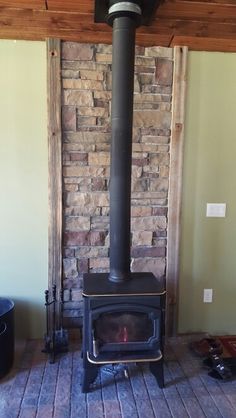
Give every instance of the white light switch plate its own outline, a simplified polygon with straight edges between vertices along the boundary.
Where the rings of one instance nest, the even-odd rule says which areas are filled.
[[[224,203],[207,203],[206,214],[207,217],[225,217],[226,213],[226,204]]]

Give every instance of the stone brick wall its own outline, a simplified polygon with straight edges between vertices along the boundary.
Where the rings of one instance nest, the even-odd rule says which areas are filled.
[[[83,272],[109,272],[109,197],[108,193],[109,181],[110,147],[111,130],[110,121],[111,95],[111,73],[112,49],[110,45],[96,45],[65,42],[62,45],[62,81],[63,91],[62,114],[63,136],[63,171],[64,193],[63,199],[64,217],[64,243],[63,268],[65,295],[70,301],[66,304],[65,316],[67,324],[74,325],[80,322],[82,313],[81,286]],[[168,185],[169,165],[169,148],[171,117],[173,54],[172,49],[156,47],[146,48],[136,46],[136,57],[134,95],[134,113],[132,175],[132,217],[131,221],[132,237],[131,261],[132,271],[151,271],[158,277],[164,275],[166,264]]]

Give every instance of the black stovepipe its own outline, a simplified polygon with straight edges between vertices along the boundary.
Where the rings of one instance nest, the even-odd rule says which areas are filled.
[[[135,40],[135,35],[137,24],[135,17],[131,15],[126,16],[122,15],[114,18],[113,23],[113,42],[112,65],[112,106],[111,115],[112,133],[111,156],[110,195],[110,270],[109,279],[113,282],[121,283],[130,279],[130,245],[131,247],[130,232],[131,180],[132,146],[133,104],[134,80]]]

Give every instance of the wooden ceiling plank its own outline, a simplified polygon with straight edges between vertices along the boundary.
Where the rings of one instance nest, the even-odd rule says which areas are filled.
[[[72,30],[101,32],[104,31],[110,33],[112,29],[106,24],[98,24],[91,21],[91,15],[87,14],[82,15],[78,14],[61,13],[48,11],[11,9],[2,8],[0,11],[0,32],[9,21],[12,27],[19,22],[22,22],[22,26],[28,24],[43,28],[51,25],[56,29]],[[191,21],[159,18],[154,21],[151,26],[143,26],[137,30],[137,33],[166,34],[172,33],[174,35],[204,36],[224,37],[224,34],[235,34],[236,23],[234,24],[230,24],[214,22],[207,23],[205,22]]]
[[[188,2],[195,3],[203,3],[218,4],[231,5],[235,5],[235,0],[166,0],[166,2],[184,3]]]
[[[156,13],[156,18],[164,18],[183,19],[181,20],[187,19],[195,21],[197,20],[206,21],[212,21],[227,22],[232,23],[236,22],[236,3],[233,5],[216,4],[206,3],[194,3],[187,1],[188,2],[174,3],[165,3],[160,6]]]
[[[108,33],[101,32],[99,35],[93,32],[75,31],[66,32],[62,31],[59,33],[54,31],[49,28],[45,31],[37,30],[37,37],[35,34],[35,28],[29,27],[24,31],[24,40],[32,40],[43,41],[47,38],[57,38],[66,41],[86,43],[97,43],[112,44],[112,35]],[[168,47],[170,43],[171,39],[170,35],[166,36],[162,35],[155,35],[155,36],[147,34],[143,35],[137,36],[136,44],[142,46],[148,47],[153,46],[161,46]],[[11,28],[6,28],[4,34],[5,36],[0,35],[2,39],[7,39],[22,40],[22,27],[18,26],[14,34]]]
[[[171,41],[172,37],[172,36],[170,33],[166,34],[160,34],[142,33],[137,33],[136,36],[136,44],[142,46],[148,47],[153,46],[159,46],[168,47]]]
[[[46,9],[46,4],[45,0],[0,0],[0,8],[3,7],[14,8],[25,9],[44,10]]]
[[[90,0],[91,1],[85,0],[80,1],[76,0],[47,0],[48,8],[48,10],[55,11],[67,11],[71,12],[88,13],[94,14],[94,6],[95,2]]]
[[[28,25],[32,26],[45,28],[51,26],[55,29],[59,30],[63,29],[68,31],[74,28],[75,30],[94,31],[94,32],[99,31],[111,32],[112,28],[106,24],[98,24],[91,21],[91,16],[86,14],[82,15],[78,14],[62,13],[46,11],[37,10],[21,9],[12,9],[0,8],[0,32],[4,29],[4,25],[7,25],[9,21],[12,28],[19,23],[22,23],[22,27]]]
[[[210,38],[183,36],[175,36],[172,40],[170,46],[188,46],[190,50],[204,51],[223,52],[236,52],[236,39],[228,39]]]
[[[195,22],[183,20],[164,19],[156,20],[156,26],[153,25],[148,28],[148,33],[159,34],[163,34],[172,33],[172,36],[178,35],[183,36],[212,37],[217,38],[225,38],[229,37],[231,38],[236,37],[236,24],[227,24],[217,23]],[[146,29],[142,27],[138,29],[137,33],[145,33]]]
[[[207,50],[219,50],[217,48],[229,50],[235,51],[234,47],[236,36],[236,1],[231,19],[219,19],[217,14],[200,18],[204,10],[198,6],[209,7],[210,2],[199,1],[195,4],[195,0],[182,1],[184,0],[176,0],[178,1],[166,3],[165,8],[158,10],[157,16],[150,26],[143,26],[137,30],[137,45],[149,46],[153,45],[160,46],[167,46],[177,41],[182,42],[191,41],[191,45],[196,49],[206,48],[207,44]],[[39,9],[33,10],[21,8],[11,8],[6,6],[8,1],[4,0],[4,7],[0,7],[0,38],[7,39],[21,39],[40,40],[48,37],[52,37],[81,42],[104,43],[111,43],[112,33],[112,29],[106,24],[100,24],[94,23],[94,17],[92,12],[83,13],[73,12],[73,13]],[[93,0],[82,0],[78,3],[82,10],[90,11],[93,4]],[[182,15],[183,3],[190,5],[193,10],[197,4],[198,15],[193,13],[188,7]],[[25,4],[27,0],[13,0],[14,5]],[[34,5],[42,4],[42,0],[34,0]],[[63,0],[47,0],[57,3]],[[228,8],[225,6],[225,18],[228,12]],[[74,4],[74,0],[68,0],[69,3]],[[170,13],[170,6],[174,10]],[[29,0],[28,4],[32,3],[33,0]],[[198,16],[192,19],[191,15]],[[223,41],[219,40],[223,37]]]

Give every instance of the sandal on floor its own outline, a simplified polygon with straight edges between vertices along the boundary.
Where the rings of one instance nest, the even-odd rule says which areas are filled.
[[[189,346],[189,347],[194,353],[200,357],[209,357],[207,356],[212,355],[216,354],[221,355],[223,352],[223,348],[219,340],[212,338],[204,338],[199,341],[191,342]]]

